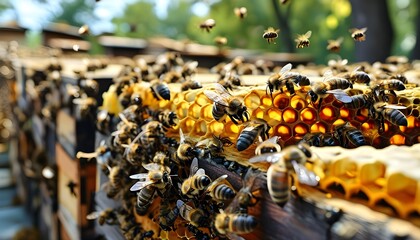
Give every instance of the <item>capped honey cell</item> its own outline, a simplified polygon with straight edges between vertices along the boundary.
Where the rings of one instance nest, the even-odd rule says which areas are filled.
[[[191,104],[187,103],[189,102],[183,101],[179,103],[176,108],[176,112],[179,119],[183,119],[183,118],[187,117],[189,105]]]
[[[318,115],[317,111],[313,108],[309,107],[305,108],[300,112],[300,120],[305,123],[311,125],[317,121],[317,117]]]
[[[417,191],[418,191],[418,185],[417,181],[409,177],[408,177],[401,173],[394,173],[389,176],[387,180],[387,186],[386,190],[388,195],[395,199],[397,199],[401,202],[406,204],[413,203],[415,199]]]
[[[187,115],[196,119],[200,118],[200,114],[202,107],[195,103],[193,103],[189,106]]]
[[[274,98],[274,99],[273,103],[275,107],[283,110],[284,109],[289,106],[290,102],[290,97],[283,93],[278,93]]]
[[[216,120],[212,120],[208,125],[208,127],[209,131],[215,135],[221,135],[224,131],[224,123],[218,122]]]
[[[199,137],[206,135],[207,131],[207,125],[208,123],[204,120],[198,120],[194,125],[193,130],[193,134]]]
[[[213,102],[202,92],[201,92],[197,94],[196,97],[195,101],[198,105],[203,106],[208,105],[206,104],[210,104]]]
[[[191,117],[187,117],[183,119],[182,119],[179,124],[179,127],[186,132],[183,133],[188,133],[185,131],[190,131],[192,130],[194,125],[196,122],[196,120]]]
[[[296,95],[291,98],[290,106],[296,110],[299,111],[306,107],[307,107],[308,104],[306,100],[302,98],[298,95]]]
[[[330,106],[323,106],[325,107],[321,107],[319,114],[320,119],[321,119],[328,122],[332,121],[336,119],[338,114],[336,112],[334,107]]]
[[[185,95],[185,101],[190,102],[194,102],[196,100],[197,92],[198,91],[191,90],[189,91],[187,91]]]
[[[298,113],[295,109],[291,108],[288,108],[284,110],[282,116],[283,121],[287,123],[293,123],[297,121],[298,117]]]
[[[252,93],[247,94],[244,98],[244,102],[245,106],[249,109],[255,109],[261,105],[261,101],[259,95],[254,91],[250,92]]]
[[[208,121],[211,121],[213,118],[212,112],[213,104],[210,103],[205,105],[201,108],[200,112],[200,116],[203,120],[204,119]]]
[[[383,187],[382,185],[378,185],[379,182],[385,177],[386,167],[382,162],[376,161],[376,162],[364,164],[360,169],[360,173],[359,176],[361,184],[366,185],[375,185],[378,187]]]
[[[176,93],[174,96],[173,101],[172,99],[172,104],[178,105],[176,104],[178,104],[184,100],[184,93]]]

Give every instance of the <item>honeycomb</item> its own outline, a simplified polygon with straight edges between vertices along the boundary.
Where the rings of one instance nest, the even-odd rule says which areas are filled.
[[[279,143],[282,147],[295,144],[307,133],[330,133],[334,130],[334,126],[348,122],[355,127],[361,130],[369,146],[364,146],[350,150],[339,147],[313,148],[323,163],[321,168],[315,170],[321,178],[320,188],[326,192],[340,193],[345,199],[352,200],[363,199],[362,203],[374,208],[405,218],[420,214],[420,175],[414,172],[420,168],[420,158],[414,153],[420,150],[420,133],[419,129],[420,123],[420,87],[409,87],[405,90],[397,92],[397,97],[390,95],[390,102],[408,107],[402,111],[407,118],[408,126],[396,126],[386,120],[383,132],[379,132],[374,120],[370,117],[368,108],[352,109],[346,108],[343,103],[337,100],[331,95],[325,98],[321,106],[312,103],[306,94],[310,86],[296,89],[296,94],[292,95],[287,92],[276,91],[272,97],[266,92],[265,77],[255,76],[257,82],[262,83],[256,86],[240,86],[231,95],[241,97],[245,104],[251,117],[263,119],[271,126],[269,136],[279,136]],[[180,84],[170,84],[171,94],[171,100],[156,100],[151,93],[148,83],[144,82],[135,85],[135,91],[141,94],[144,104],[153,109],[169,109],[178,115],[179,125],[169,130],[168,135],[177,137],[180,127],[190,138],[198,141],[213,135],[227,137],[234,143],[247,123],[235,125],[228,117],[222,123],[214,120],[212,114],[213,103],[204,93],[204,89],[213,89],[213,85],[210,81],[203,84],[204,88],[180,92]],[[225,155],[245,166],[250,165],[247,160],[252,157],[257,144],[254,144],[246,150],[239,153],[234,147],[226,147]],[[351,91],[351,95],[360,94],[366,92],[367,86],[355,84],[355,88]],[[403,146],[399,148],[394,145],[407,145],[412,147]],[[201,79],[199,74],[196,79]]]

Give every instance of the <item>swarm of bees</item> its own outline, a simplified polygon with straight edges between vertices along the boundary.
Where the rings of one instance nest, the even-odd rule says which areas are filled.
[[[229,121],[242,128],[235,139],[214,135],[209,138],[199,139],[190,137],[179,125],[177,113],[167,109],[155,109],[145,104],[144,94],[135,91],[139,83],[149,82],[145,90],[157,101],[171,100],[171,93],[168,84],[175,82],[191,87],[197,62],[184,62],[176,53],[161,55],[146,68],[143,61],[128,67],[116,78],[115,83],[110,89],[115,100],[125,108],[118,114],[110,114],[105,106],[98,114],[97,128],[108,136],[94,153],[78,153],[79,158],[96,159],[110,180],[102,186],[108,197],[123,201],[122,208],[89,214],[88,219],[97,219],[102,224],[119,224],[125,235],[140,236],[146,234],[155,237],[161,234],[142,227],[141,223],[121,221],[134,215],[149,216],[159,227],[159,231],[174,232],[180,237],[187,235],[202,239],[225,237],[236,239],[255,230],[260,224],[258,219],[248,211],[259,203],[261,189],[267,189],[272,201],[283,209],[293,195],[300,196],[300,186],[317,187],[320,177],[307,165],[315,165],[317,161],[309,146],[339,146],[353,148],[369,144],[362,132],[350,122],[335,125],[329,132],[313,132],[305,134],[296,145],[280,146],[280,137],[271,135],[271,125],[265,120],[251,115],[242,98],[235,95],[233,91],[241,85],[241,68],[245,65],[249,69],[267,69],[255,71],[260,73],[271,72],[266,83],[266,95],[274,99],[277,94],[295,95],[305,93],[309,104],[321,111],[325,104],[323,100],[333,96],[343,107],[353,110],[366,108],[370,117],[375,120],[380,133],[388,123],[400,126],[407,126],[407,119],[401,110],[406,107],[395,104],[396,92],[405,89],[405,84],[400,80],[390,77],[397,71],[378,74],[364,66],[347,66],[347,60],[339,60],[329,65],[322,75],[322,81],[312,81],[306,76],[292,69],[292,64],[286,64],[278,72],[272,73],[272,66],[261,64],[247,64],[240,56],[221,66],[215,71],[220,75],[220,80],[201,91],[212,103],[212,115],[214,120],[224,123]],[[227,148],[242,152],[255,145],[255,156],[250,156],[248,163],[253,164],[269,163],[268,170],[255,170],[228,159],[223,149]],[[242,179],[242,186],[235,188],[231,183],[231,175],[225,174],[211,175],[201,166],[206,162],[222,165],[233,174],[238,174]],[[368,88],[366,92],[354,94],[352,87],[358,83]],[[155,201],[160,201],[157,212],[152,212],[151,207]],[[148,70],[143,72],[136,70],[140,67]],[[178,133],[178,138],[174,138],[174,133]],[[135,229],[132,224],[138,224]]]

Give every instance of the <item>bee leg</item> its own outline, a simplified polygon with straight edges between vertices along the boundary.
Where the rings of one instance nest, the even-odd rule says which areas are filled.
[[[238,125],[238,123],[235,118],[234,115],[229,115],[230,118],[232,122],[236,125]]]

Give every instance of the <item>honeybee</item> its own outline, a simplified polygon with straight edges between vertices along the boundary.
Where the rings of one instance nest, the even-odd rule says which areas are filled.
[[[81,35],[85,35],[89,33],[89,26],[85,24],[86,25],[81,26],[78,31],[78,34]]]
[[[180,216],[186,220],[191,224],[197,227],[202,227],[208,225],[208,218],[201,209],[194,208],[188,205],[181,200],[177,200],[177,206],[179,210]]]
[[[187,161],[192,159],[196,156],[197,152],[197,151],[192,143],[186,139],[181,128],[179,130],[180,139],[180,143],[177,149],[177,150],[176,154],[178,158],[184,161]]]
[[[307,31],[305,34],[301,35],[297,35],[297,39],[296,37],[295,42],[297,43],[296,48],[300,48],[309,47],[310,43],[309,38],[310,38],[312,33],[311,31]]]
[[[380,101],[379,97],[381,97],[386,101],[388,101],[388,97],[386,95],[385,91],[387,91],[391,94],[396,97],[397,96],[395,92],[396,91],[400,91],[405,89],[405,86],[403,82],[399,80],[395,79],[390,79],[392,80],[380,80],[372,81],[369,86],[372,90],[377,101]]]
[[[363,71],[359,71],[360,67],[361,66],[357,67],[351,72],[343,75],[343,77],[350,81],[352,83],[362,83],[369,84],[371,80],[371,77],[367,73]]]
[[[333,136],[337,139],[341,147],[348,148],[352,145],[356,147],[363,146],[361,145],[366,145],[366,142],[362,132],[356,128],[352,126],[351,126],[349,122],[345,122],[347,123],[335,126],[335,131],[333,132]]]
[[[101,226],[105,224],[105,223],[109,225],[114,225],[119,224],[119,223],[115,209],[109,208],[106,209],[102,211],[98,212],[96,212],[96,211],[89,214],[86,217],[87,220],[94,220],[98,219],[98,222]]]
[[[212,239],[212,237],[208,234],[202,231],[195,226],[191,224],[186,224],[187,230],[193,234],[194,234],[196,240],[197,239],[208,240]]]
[[[109,173],[109,181],[105,187],[106,193],[108,198],[115,198],[123,189],[123,183],[124,185],[123,179],[125,175],[123,168],[122,170],[118,165],[110,168]]]
[[[210,31],[214,26],[215,28],[216,23],[214,19],[208,19],[206,20],[199,25],[200,28],[206,30],[207,32],[211,32]]]
[[[214,41],[216,45],[220,47],[226,45],[228,41],[226,37],[223,37],[219,36],[215,38]]]
[[[387,57],[385,61],[388,63],[396,65],[402,64],[406,64],[410,61],[409,60],[406,56],[391,56]]]
[[[234,8],[234,11],[235,15],[241,19],[244,19],[246,17],[247,13],[247,8],[243,7],[239,7],[241,8]]]
[[[197,89],[202,88],[202,84],[199,82],[198,81],[189,79],[189,80],[186,81],[182,83],[181,87],[181,91],[186,91],[190,89]]]
[[[370,108],[374,101],[373,96],[371,93],[366,93],[368,94],[359,94],[351,96],[350,95],[351,101],[348,103],[344,103],[344,106],[350,109],[353,109]]]
[[[290,62],[289,64],[285,65],[279,72],[279,73],[272,74],[269,78],[267,83],[266,94],[268,94],[267,91],[268,89],[270,92],[271,98],[273,98],[272,94],[274,90],[280,90],[282,93],[284,85],[292,96],[295,94],[294,86],[296,85],[301,86],[306,86],[310,84],[310,83],[309,79],[305,76],[295,72],[290,72],[292,65]]]
[[[256,228],[258,224],[257,220],[254,216],[246,214],[240,213],[225,213],[222,209],[215,217],[214,226],[219,234],[225,235],[232,239],[238,239],[237,234],[244,234],[252,232]]]
[[[360,41],[365,41],[365,33],[367,30],[366,26],[365,28],[357,29],[358,28],[353,28],[348,31],[351,33],[351,37],[356,41],[362,42]]]
[[[283,207],[287,202],[289,198],[289,179],[290,173],[295,173],[299,183],[311,186],[317,186],[320,178],[313,172],[307,169],[304,165],[312,155],[308,144],[300,143],[297,145],[291,145],[285,148],[280,153],[269,153],[255,156],[249,160],[250,163],[263,162],[267,162],[272,163],[267,172],[267,187],[273,201],[281,207]]]
[[[262,142],[256,147],[255,151],[255,155],[260,155],[266,153],[270,153],[279,152],[281,151],[281,147],[277,142],[279,137],[278,136],[274,136]]]
[[[190,61],[184,64],[183,65],[181,69],[181,75],[186,79],[190,77],[197,72],[197,68],[199,63],[196,61]]]
[[[225,183],[228,176],[229,175],[222,175],[211,183],[207,188],[206,191],[211,197],[214,200],[218,202],[220,201],[224,201],[233,199],[235,196],[235,192],[230,186]]]
[[[111,129],[111,118],[112,118],[108,111],[104,109],[105,110],[100,110],[97,114],[96,124],[96,128],[99,132],[103,134],[110,135]]]
[[[220,121],[227,114],[230,118],[234,124],[238,124],[238,120],[244,122],[244,118],[248,121],[249,117],[249,113],[247,111],[247,107],[244,105],[243,100],[237,97],[233,97],[223,86],[218,83],[215,83],[215,90],[205,90],[204,93],[208,98],[214,102],[213,108],[212,109],[212,113],[215,120]]]
[[[173,225],[179,214],[179,209],[176,205],[176,207],[172,209],[169,208],[169,202],[167,201],[162,201],[161,204],[160,208],[159,221],[159,225],[161,229],[165,231],[169,231],[174,230],[174,229]]]
[[[408,122],[406,116],[398,109],[406,109],[406,107],[404,106],[392,105],[388,104],[385,102],[377,102],[373,104],[373,107],[371,111],[372,118],[376,119],[379,125],[379,131],[381,132],[385,131],[384,120],[388,120],[391,123],[398,126],[407,126]]]
[[[181,190],[184,195],[189,196],[198,195],[199,191],[204,189],[211,183],[211,179],[205,174],[205,170],[201,168],[198,168],[198,159],[194,158],[191,164],[190,169],[190,174],[188,178],[184,180],[181,186]]]
[[[408,80],[403,74],[399,74],[397,73],[395,74],[394,74],[390,76],[389,75],[389,79],[395,79],[399,80],[405,84],[409,83],[408,82]]]
[[[90,118],[94,119],[96,108],[97,110],[97,103],[96,99],[89,97],[82,97],[84,98],[79,98],[73,99],[73,102],[76,106],[76,114],[75,114],[77,119],[86,119]]]
[[[269,28],[265,30],[262,36],[265,40],[266,39],[269,44],[272,42],[275,44],[275,40],[278,36],[278,34],[280,30],[278,29],[274,29],[273,27],[269,27]]]
[[[301,141],[309,145],[310,146],[322,147],[325,146],[335,146],[337,145],[336,141],[333,136],[329,133],[324,133],[319,132],[315,133],[309,133],[305,134]]]
[[[134,184],[130,189],[130,191],[138,191],[149,185],[153,185],[155,188],[159,189],[163,189],[170,180],[170,175],[169,177],[170,169],[170,168],[166,166],[156,163],[152,162],[154,163],[144,164],[143,166],[147,171],[148,169],[148,173],[141,173],[133,175],[130,176],[131,179],[139,179],[139,181]]]
[[[349,88],[353,88],[353,84],[344,78],[333,77],[331,71],[327,71],[324,75],[324,80],[320,81],[312,82],[311,85],[311,90],[307,92],[311,99],[312,103],[318,101],[318,106],[321,107],[322,99],[327,97],[329,94],[333,94],[336,99],[344,103],[348,103],[351,102],[351,98],[343,90]]]
[[[226,73],[225,77],[217,82],[224,87],[224,88],[229,90],[233,90],[233,86],[240,86],[241,84],[241,80],[239,76],[231,71],[227,73]]]
[[[341,45],[343,41],[343,38],[341,37],[337,38],[339,39],[333,40],[328,40],[327,50],[333,52],[337,53],[338,52],[341,50]]]
[[[255,141],[258,136],[260,136],[264,140],[268,138],[269,136],[268,132],[271,127],[269,126],[265,120],[261,119],[255,119],[251,121],[250,121],[242,131],[239,136],[237,140],[236,147],[238,151],[242,151],[246,149],[252,145]]]
[[[257,201],[257,198],[253,195],[252,190],[255,181],[258,176],[259,176],[260,172],[254,169],[250,168],[249,168],[244,176],[243,175],[242,182],[242,187],[236,194],[236,195],[232,201],[226,209],[225,208],[226,212],[235,213],[248,213],[248,207],[256,205]]]
[[[227,146],[231,146],[233,144],[228,137],[224,137],[224,138],[213,135],[212,138],[207,138],[199,142],[195,145],[195,147],[201,150],[201,155],[202,157],[207,155],[208,153],[212,157],[218,156],[222,151],[223,153],[223,147]]]
[[[166,109],[167,110],[160,111],[162,110],[154,111],[148,110],[148,114],[152,117],[153,120],[160,122],[165,130],[166,130],[173,127],[177,125],[179,120],[176,113],[172,111],[170,111]]]
[[[151,121],[142,126],[142,130],[132,142],[133,143],[134,143],[138,140],[140,140],[141,144],[142,144],[143,148],[149,148],[155,146],[161,142],[161,138],[165,137],[164,132],[165,134],[163,124],[157,121]]]
[[[329,68],[334,71],[339,73],[342,72],[346,72],[348,71],[347,68],[348,59],[342,59],[340,58],[336,60],[334,59],[329,60],[328,63]]]
[[[164,99],[165,100],[170,100],[170,91],[168,85],[164,82],[158,79],[157,79],[150,82],[150,88],[154,97],[158,100]]]

